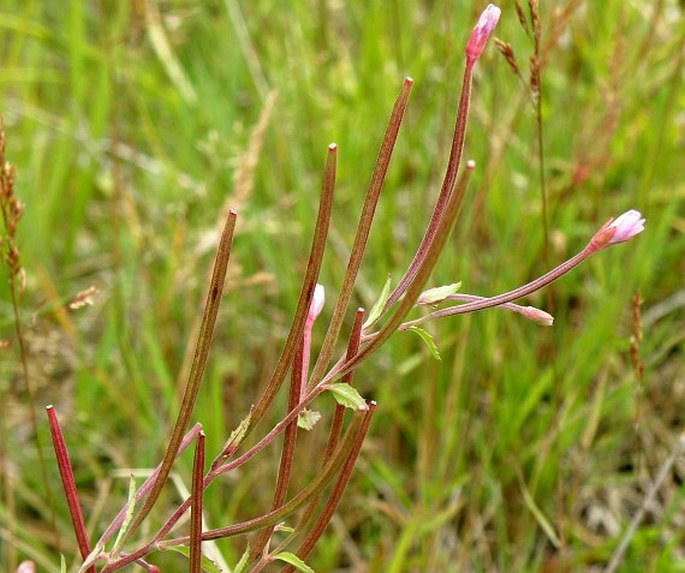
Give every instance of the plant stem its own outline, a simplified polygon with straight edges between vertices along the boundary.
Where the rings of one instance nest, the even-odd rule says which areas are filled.
[[[428,320],[433,319],[478,311],[488,308],[499,306],[527,295],[540,289],[561,277],[583,261],[593,252],[588,246],[573,257],[533,281],[515,289],[489,298],[482,298],[472,302],[435,311],[419,318],[403,323],[400,328],[404,330]]]
[[[298,550],[297,555],[300,559],[305,560],[309,555],[317,542],[325,530],[339,503],[345,490],[358,456],[363,442],[366,435],[372,414],[376,407],[375,401],[369,404],[369,415],[365,417],[366,424],[361,427],[359,433],[334,485],[330,495],[318,519]],[[286,566],[281,573],[290,573],[294,570],[292,566]]]
[[[309,387],[315,387],[323,377],[334,350],[364,255],[371,227],[384,182],[407,104],[413,82],[412,78],[405,78],[401,91],[393,107],[386,130],[374,167],[362,208],[353,244],[340,291],[332,317],[309,381]]]
[[[473,65],[466,65],[463,78],[460,99],[457,110],[450,154],[441,189],[426,230],[418,248],[407,270],[387,300],[384,310],[386,310],[397,301],[407,288],[410,282],[415,276],[419,266],[436,234],[440,220],[444,213],[447,202],[453,189],[463,152],[469,110]]]
[[[301,340],[316,283],[318,278],[328,233],[335,185],[337,154],[337,148],[336,144],[331,144],[328,149],[327,159],[325,164],[321,198],[308,262],[300,292],[297,306],[289,334],[278,362],[264,392],[252,412],[247,433],[259,422],[274,399],[285,377],[287,370],[291,364],[297,345]]]
[[[203,481],[205,458],[205,436],[204,432],[200,431],[197,437],[196,446],[192,470],[191,495],[191,508],[189,554],[189,573],[201,573],[202,516],[203,506]]]
[[[214,263],[214,268],[209,287],[193,361],[174,427],[157,476],[142,507],[132,522],[124,540],[128,539],[149,513],[160,494],[171,469],[193,410],[206,364],[223,291],[224,283],[231,250],[237,214],[230,210],[220,238]]]
[[[321,472],[302,490],[287,503],[276,510],[254,519],[227,527],[204,532],[202,536],[203,541],[222,538],[250,532],[275,524],[295,511],[313,495],[320,493],[343,462],[353,446],[355,438],[359,432],[360,428],[368,427],[368,419],[371,415],[371,410],[356,411],[352,422],[343,440],[332,459],[323,467]],[[189,497],[173,514],[152,540],[133,552],[110,563],[103,568],[102,573],[108,573],[140,559],[153,550],[159,548],[186,543],[190,540],[187,536],[163,541],[164,537],[190,506]],[[222,473],[223,466],[214,472],[210,471],[203,481],[203,489],[207,488],[216,476]],[[278,425],[284,426],[298,413],[294,411]],[[324,389],[318,388],[310,392],[310,395],[321,393]],[[306,399],[297,407],[299,409]]]
[[[59,422],[53,407],[49,405],[46,409],[48,417],[51,436],[62,484],[71,518],[72,524],[81,556],[85,560],[89,555],[91,551],[76,487],[72,468],[67,448]],[[86,570],[90,573],[96,573],[96,567],[92,566]]]
[[[393,313],[384,325],[361,349],[354,357],[336,365],[326,376],[322,382],[328,383],[348,372],[381,346],[398,328],[406,315],[414,306],[426,283],[445,244],[460,211],[468,181],[475,166],[474,161],[469,161],[456,184],[455,190],[451,193],[443,214],[440,219],[433,240],[426,250],[413,278],[407,287],[405,295],[401,300]]]
[[[365,436],[375,409],[375,404],[371,404],[366,410],[360,410],[356,411],[352,422],[335,453],[319,474],[288,502],[275,511],[270,512],[258,518],[230,526],[207,531],[203,533],[203,540],[219,539],[253,531],[268,525],[277,523],[292,513],[314,495],[318,495],[326,486],[334,475],[339,475],[341,471],[341,465],[345,462],[349,463],[355,453],[357,453]],[[163,547],[186,543],[188,538],[178,538],[160,542],[158,546]]]
[[[291,475],[292,466],[298,431],[297,418],[295,418],[285,428],[280,462],[271,510],[275,510],[282,506],[285,500]],[[288,411],[295,409],[300,402],[302,386],[301,385],[304,373],[304,360],[303,351],[307,344],[304,339],[295,355],[291,372],[291,382],[288,406]],[[250,560],[256,559],[264,550],[268,543],[273,532],[273,527],[269,527],[260,532],[254,542],[250,551]]]
[[[120,511],[103,533],[95,547],[104,545],[122,524],[125,518],[127,508],[125,504]],[[136,503],[149,491],[161,468],[159,465],[146,479],[136,492]],[[178,450],[176,458],[191,444],[201,429],[201,425],[197,422],[184,437]]]

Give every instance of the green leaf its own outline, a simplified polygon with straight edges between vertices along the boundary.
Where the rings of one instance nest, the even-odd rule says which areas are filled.
[[[285,525],[285,521],[274,526],[274,531],[289,533],[294,533],[295,529],[293,527]]]
[[[212,560],[202,554],[201,557],[201,569],[209,573],[225,573],[225,571],[220,567]],[[179,545],[180,546],[170,546],[165,548],[165,550],[169,550],[183,555],[187,558],[189,558],[190,551],[188,547]],[[233,573],[235,573],[235,569]]]
[[[553,526],[539,508],[525,484],[521,480],[520,484],[524,499],[529,509],[548,538],[548,539],[555,548],[560,548],[562,545],[561,541],[557,535]]]
[[[135,505],[135,492],[136,494],[135,480],[133,475],[130,476],[126,511],[124,519],[117,535],[116,539],[112,548],[111,553],[116,556],[125,537],[125,535],[131,523],[133,517]]]
[[[384,308],[390,295],[391,281],[389,274],[387,280],[378,299],[373,306],[365,322],[362,327],[363,330],[368,328],[378,320],[382,314]]]
[[[98,542],[91,552],[87,557],[82,564],[79,569],[79,573],[86,570],[92,566],[100,555],[104,549],[104,543]]]
[[[367,405],[365,401],[357,391],[357,390],[348,384],[342,383],[335,383],[327,386],[327,389],[332,392],[335,399],[342,406],[355,410],[367,410]]]
[[[461,288],[461,282],[458,282],[447,285],[432,288],[425,291],[420,295],[417,301],[417,305],[422,305],[435,304],[441,302],[451,295],[456,293]]]
[[[434,341],[432,336],[425,330],[419,327],[413,326],[407,330],[414,332],[421,337],[424,342],[428,348],[431,354],[436,360],[441,361],[441,357],[438,349]]]
[[[305,573],[315,573],[314,569],[308,566],[307,564],[294,554],[290,552],[281,552],[274,556],[274,558],[285,562],[295,567],[296,569]]]
[[[250,551],[249,542],[244,552],[239,561],[231,573],[243,573],[248,564]]]
[[[249,413],[230,434],[229,437],[224,446],[223,451],[229,453],[237,448],[244,438],[251,422],[252,412],[252,408]]]
[[[60,573],[66,573],[67,571],[66,563],[65,558],[63,554],[60,554]]]
[[[305,409],[298,413],[297,426],[307,431],[311,430],[321,418],[321,414],[317,411],[307,410],[309,409]]]

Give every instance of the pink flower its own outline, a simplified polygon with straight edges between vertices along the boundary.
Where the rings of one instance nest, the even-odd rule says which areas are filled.
[[[19,564],[19,565],[15,572],[16,573],[35,573],[35,570],[36,571],[34,562],[30,561],[24,561]]]
[[[473,29],[466,46],[465,51],[467,66],[473,66],[483,51],[488,39],[498,22],[501,12],[499,8],[492,4],[489,4],[481,15],[476,25]]]
[[[617,217],[608,227],[615,230],[612,236],[609,240],[608,244],[613,244],[626,241],[635,235],[643,231],[645,219],[641,215],[641,213],[635,210],[630,210]]]
[[[591,252],[595,252],[610,245],[624,242],[643,231],[645,219],[638,210],[629,210],[615,219],[610,219],[592,238],[588,246]]]
[[[309,310],[307,320],[312,323],[313,323],[320,313],[324,305],[325,299],[325,291],[323,285],[317,283],[312,299]]]

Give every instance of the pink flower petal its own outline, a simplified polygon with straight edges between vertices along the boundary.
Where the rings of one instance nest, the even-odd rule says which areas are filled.
[[[626,241],[643,231],[645,219],[641,215],[641,213],[635,210],[629,210],[618,217],[607,227],[614,230],[613,234],[607,244],[613,244]]]
[[[645,219],[641,215],[641,213],[635,210],[629,210],[615,219],[611,219],[596,232],[586,248],[590,254],[598,251],[610,245],[624,242],[643,231]]]
[[[467,65],[472,66],[480,56],[484,49],[488,39],[498,22],[501,12],[499,8],[492,4],[489,4],[481,15],[468,40],[465,50]]]

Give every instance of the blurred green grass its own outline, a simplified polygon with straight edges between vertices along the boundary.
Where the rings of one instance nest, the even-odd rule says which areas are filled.
[[[17,192],[27,206],[19,237],[29,284],[22,303],[40,405],[52,402],[63,418],[91,526],[98,533],[125,495],[125,484],[111,478],[112,468],[151,466],[158,458],[185,351],[200,306],[218,223],[228,205],[240,211],[235,252],[208,372],[196,411],[214,452],[256,399],[288,327],[311,234],[326,147],[333,140],[339,145],[339,174],[332,237],[321,278],[332,301],[343,274],[354,226],[389,111],[406,74],[416,80],[374,227],[355,302],[369,308],[389,273],[399,280],[423,231],[445,164],[461,77],[464,43],[483,2],[264,2],[9,2],[0,10],[1,108],[9,145],[7,154],[18,170]],[[573,255],[606,219],[634,207],[647,216],[647,229],[637,240],[599,255],[531,301],[541,307],[554,301],[555,326],[545,330],[499,310],[430,325],[444,359],[437,364],[411,334],[398,334],[356,374],[360,391],[380,404],[372,432],[336,521],[310,562],[316,570],[421,571],[542,571],[568,564],[572,571],[606,563],[639,500],[683,427],[683,303],[659,317],[654,309],[684,288],[685,181],[682,175],[684,19],[677,2],[601,2],[561,2],[542,6],[546,67],[543,73],[543,110],[552,264]],[[478,163],[463,216],[431,283],[462,281],[465,293],[494,294],[519,285],[544,271],[534,115],[519,82],[491,43],[477,67],[465,155]],[[5,444],[13,470],[18,517],[13,541],[6,503],[0,504],[3,561],[13,550],[58,570],[35,458],[24,433],[26,410],[12,350],[0,367],[15,430]],[[683,570],[682,464],[662,490],[662,510],[639,529],[622,571]],[[207,498],[207,515],[212,526],[253,516],[268,507],[274,460],[261,458]],[[646,367],[643,385],[636,384],[630,358],[632,295],[639,291],[647,317],[640,353]],[[512,45],[523,70],[532,49],[511,2],[505,2],[496,35]],[[91,284],[100,290],[93,308],[62,313],[64,303]],[[565,545],[556,552],[526,500],[523,485]],[[74,553],[66,509],[55,486],[63,552]],[[12,326],[4,278],[2,282],[2,338],[10,338]],[[244,548],[242,540],[220,545],[234,563]],[[308,478],[310,453],[301,458],[301,480]],[[302,448],[320,448],[319,436],[307,436]],[[113,488],[106,500],[97,498],[108,484]]]

